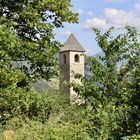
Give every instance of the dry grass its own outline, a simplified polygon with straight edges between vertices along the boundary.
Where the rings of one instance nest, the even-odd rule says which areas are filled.
[[[3,136],[5,140],[14,140],[16,137],[16,135],[14,131],[10,130],[6,130],[4,131],[3,132]]]

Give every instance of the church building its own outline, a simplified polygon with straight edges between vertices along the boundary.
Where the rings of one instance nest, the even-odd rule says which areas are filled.
[[[67,40],[64,45],[61,49],[59,54],[60,64],[60,76],[61,74],[60,81],[60,90],[63,92],[69,93],[70,97],[70,99],[74,99],[78,96],[77,95],[74,91],[69,85],[69,83],[73,82],[73,81],[79,84],[80,84],[80,80],[74,78],[74,75],[78,73],[84,76],[84,57],[85,49],[82,47],[73,34],[71,34]]]

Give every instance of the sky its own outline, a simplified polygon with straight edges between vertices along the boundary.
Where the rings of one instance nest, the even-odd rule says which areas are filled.
[[[55,30],[56,37],[60,42],[64,43],[67,39],[70,34],[73,33],[82,46],[86,49],[86,54],[91,56],[96,54],[100,52],[101,51],[96,42],[94,32],[92,31],[92,27],[99,28],[103,31],[107,31],[106,30],[113,26],[116,28],[123,28],[126,24],[135,27],[140,31],[140,0],[72,0],[73,7],[71,9],[72,11],[80,13],[79,14],[79,23],[77,24],[64,24],[64,28],[59,29]]]

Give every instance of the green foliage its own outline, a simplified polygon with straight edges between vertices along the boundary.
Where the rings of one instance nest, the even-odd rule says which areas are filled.
[[[73,125],[68,123],[64,124],[52,124],[54,125],[48,124],[44,124],[40,122],[36,121],[32,121],[28,119],[25,120],[27,121],[24,121],[20,118],[14,118],[10,120],[9,121],[5,127],[5,130],[12,130],[15,132],[16,136],[15,140],[29,140],[27,139],[34,140],[91,140],[87,133],[81,127],[77,125]],[[4,138],[1,133],[0,136],[1,140],[4,140]],[[0,131],[2,132],[4,131]]]
[[[0,89],[0,122],[3,124],[5,124],[8,119],[18,116],[23,116],[25,119],[26,117],[28,118],[40,121],[41,122],[47,122],[51,114],[55,112],[60,112],[69,106],[69,101],[68,97],[65,96],[67,95],[63,95],[56,93],[47,93],[47,91],[43,93],[37,93],[33,90],[24,90],[21,88],[15,88],[13,85],[12,87],[4,88],[5,89]]]
[[[17,140],[27,139],[50,140],[50,139],[57,140],[91,140],[91,139],[87,131],[85,126],[86,118],[86,114],[85,109],[79,106],[69,104],[69,100],[67,95],[65,94],[52,94],[42,93],[38,94],[33,92],[32,90],[29,94],[29,92],[27,92],[27,96],[23,96],[22,92],[20,90],[20,94],[18,94],[19,89],[17,89],[17,93],[13,93],[14,90],[10,92],[12,92],[15,97],[10,100],[11,104],[8,102],[4,104],[0,104],[4,106],[2,106],[3,112],[1,112],[1,119],[3,119],[1,123],[0,130],[0,138],[3,140],[3,134],[4,130],[11,130],[15,132]],[[11,98],[7,95],[8,96],[5,98],[5,102],[7,97]],[[7,118],[6,114],[10,115]]]
[[[125,136],[136,135],[140,133],[138,126],[140,118],[140,110],[139,112],[140,106],[139,98],[140,92],[140,70],[139,72],[140,66],[140,43],[138,39],[139,35],[136,30],[137,29],[127,26],[125,28],[126,30],[122,34],[116,35],[113,38],[112,32],[114,28],[111,28],[106,32],[102,34],[100,30],[96,29],[93,29],[96,35],[96,40],[99,46],[102,50],[105,56],[99,56],[99,60],[94,58],[88,57],[87,58],[90,64],[89,67],[92,74],[92,78],[84,78],[79,75],[76,75],[76,78],[80,78],[84,86],[72,84],[74,88],[85,100],[91,108],[91,112],[88,119],[90,123],[87,124],[90,135],[95,139],[119,139]],[[125,61],[126,63],[118,68],[118,64],[122,61]]]
[[[69,124],[65,124],[61,125],[56,125],[55,127],[55,124],[52,128],[50,127],[49,126],[48,135],[47,139],[60,140],[91,140],[91,139],[87,133],[86,134],[85,130],[82,130],[84,129],[79,127],[81,126]]]
[[[22,116],[28,117],[32,119],[36,117],[38,117],[39,120],[40,118],[42,122],[43,121],[46,119],[48,119],[48,116],[51,110],[51,107],[47,99],[45,102],[42,94],[38,94],[33,91],[28,91],[24,90],[21,88],[16,88],[13,86],[11,87],[10,87],[3,89],[0,90],[1,95],[0,96],[0,110],[1,115],[0,120],[2,123],[5,123],[6,120],[10,120],[9,119],[19,115],[24,115]]]
[[[81,79],[84,85],[75,85],[74,88],[85,100],[88,105],[85,109],[82,106],[72,105],[69,102],[68,96],[62,94],[45,92],[40,94],[36,92],[29,86],[31,82],[41,78],[48,80],[55,75],[57,75],[56,67],[54,67],[57,63],[55,59],[55,56],[58,51],[61,44],[54,40],[53,28],[58,28],[63,26],[62,22],[77,22],[76,14],[69,10],[71,6],[70,1],[62,0],[57,1],[53,0],[36,1],[28,0],[19,0],[18,2],[14,0],[0,0],[0,6],[0,61],[0,139],[4,139],[1,133],[5,130],[13,130],[16,134],[16,139],[55,140],[93,140],[115,140],[122,139],[127,140],[132,139],[136,140],[139,139],[140,127],[140,91],[140,50],[139,35],[134,27],[125,26],[127,31],[114,37],[112,35],[113,27],[103,34],[98,29],[94,29],[97,42],[104,53],[104,56],[99,56],[99,61],[91,57],[87,57],[90,64],[91,78],[84,78],[79,75],[76,76]],[[118,68],[118,62],[125,60],[127,63]],[[23,64],[19,67],[15,67],[13,63],[18,62]],[[24,64],[24,62],[28,63],[28,66]]]
[[[122,139],[124,140],[139,140],[140,139],[140,135],[134,135],[132,136],[127,136]]]
[[[63,27],[63,22],[72,23],[77,23],[77,13],[73,13],[70,9],[72,6],[71,1],[63,0],[55,1],[57,0],[21,0],[17,1],[13,0],[1,0],[0,3],[0,70],[0,118],[1,132],[7,129],[13,129],[14,133],[16,130],[17,139],[46,139],[52,136],[51,131],[61,132],[60,136],[57,137],[62,138],[62,130],[58,130],[51,126],[48,130],[48,125],[43,125],[51,122],[50,116],[55,116],[51,114],[56,114],[60,112],[69,106],[68,101],[65,96],[59,96],[56,94],[42,93],[38,94],[31,88],[30,84],[34,81],[44,78],[48,81],[52,77],[56,76],[58,71],[57,68],[56,54],[61,46],[61,43],[55,40],[53,30],[56,28]],[[73,128],[71,126],[67,126],[67,132]],[[46,131],[49,131],[50,135],[46,134]],[[4,139],[2,135],[0,135],[0,139]],[[81,131],[77,127],[77,132]],[[74,131],[70,134],[73,135]],[[18,63],[21,65],[15,65]],[[65,128],[60,125],[63,129]],[[59,125],[55,127],[59,127]]]
[[[18,63],[22,64],[18,67],[26,76],[26,77],[18,86],[24,85],[28,85],[28,82],[34,81],[40,78],[44,78],[47,80],[57,74],[57,68],[56,53],[58,53],[59,47],[62,45],[54,39],[55,35],[53,33],[53,29],[58,28],[63,26],[63,22],[73,23],[77,23],[77,13],[73,13],[70,9],[71,5],[71,1],[63,0],[55,1],[57,0],[21,0],[17,1],[13,0],[1,0],[0,3],[0,61],[0,75],[6,75],[8,74],[6,72],[2,73],[6,67],[8,72],[11,70],[11,62]],[[25,64],[25,62],[28,63],[29,64]],[[2,84],[1,86],[3,86],[3,82]]]

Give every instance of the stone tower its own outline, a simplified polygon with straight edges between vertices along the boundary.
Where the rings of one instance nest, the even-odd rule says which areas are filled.
[[[60,62],[60,72],[61,76],[60,81],[60,88],[62,92],[66,92],[69,93],[70,97],[70,99],[75,99],[77,96],[73,89],[69,87],[67,83],[71,83],[73,81],[77,82],[75,83],[80,83],[80,80],[78,80],[74,78],[74,74],[78,73],[83,75],[84,77],[84,55],[82,55],[85,51],[84,49],[77,40],[73,34],[71,34],[66,42],[65,41],[64,47],[62,47],[59,54]]]

